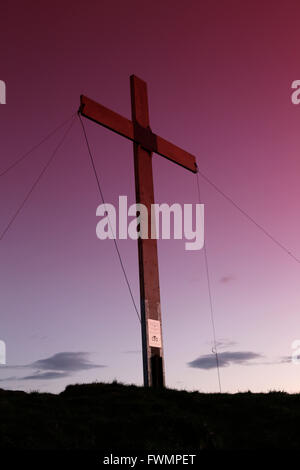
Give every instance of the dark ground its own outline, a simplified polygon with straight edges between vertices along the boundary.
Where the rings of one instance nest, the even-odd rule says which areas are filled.
[[[99,451],[108,449],[112,452],[124,449],[129,453],[138,451],[145,452],[162,450],[187,452],[204,449],[300,449],[299,425],[300,421],[300,394],[292,395],[276,392],[265,394],[244,393],[230,394],[207,394],[170,390],[157,391],[134,386],[126,386],[116,383],[109,384],[93,383],[94,384],[68,386],[65,391],[58,395],[0,390],[0,449],[13,450],[86,449]]]

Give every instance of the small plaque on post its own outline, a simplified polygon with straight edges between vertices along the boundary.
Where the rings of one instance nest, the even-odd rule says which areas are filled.
[[[148,319],[148,332],[149,346],[152,347],[156,347],[160,348],[162,347],[161,334],[161,330],[160,321],[151,319]]]

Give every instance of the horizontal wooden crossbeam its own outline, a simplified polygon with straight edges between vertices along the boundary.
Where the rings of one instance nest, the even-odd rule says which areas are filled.
[[[118,134],[123,136],[130,140],[139,144],[148,151],[154,152],[162,156],[194,173],[197,173],[197,167],[195,157],[191,154],[153,133],[150,128],[145,128],[133,123],[133,122],[117,113],[107,108],[83,95],[81,95],[81,105],[79,111],[81,115],[113,131]]]

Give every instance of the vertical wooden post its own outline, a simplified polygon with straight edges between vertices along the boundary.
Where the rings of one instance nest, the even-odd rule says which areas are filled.
[[[143,223],[143,215],[141,219],[141,232],[144,233],[147,224],[149,239],[143,238],[138,238],[139,269],[140,284],[143,361],[144,386],[164,387],[165,383],[164,374],[164,364],[162,334],[158,264],[157,245],[156,239],[151,239],[151,211],[154,200],[152,165],[152,151],[196,174],[197,168],[195,157],[152,132],[149,125],[147,86],[145,82],[132,74],[130,78],[132,113],[132,122],[126,118],[83,95],[81,97],[80,113],[87,118],[101,125],[134,142],[134,156],[136,199],[137,203],[146,206],[148,213],[148,224]]]
[[[152,165],[152,152],[143,148],[140,144],[134,142],[134,156],[136,199],[137,204],[142,204],[146,206],[148,211],[148,239],[138,238],[138,245],[140,289],[143,359],[144,385],[154,387],[164,387],[165,383],[164,376],[164,366],[161,319],[160,295],[158,265],[157,243],[156,239],[151,239],[151,205],[154,204],[154,195]],[[149,121],[147,86],[145,82],[135,76],[130,76],[131,94],[132,118],[135,134],[138,134],[142,128],[150,130]]]

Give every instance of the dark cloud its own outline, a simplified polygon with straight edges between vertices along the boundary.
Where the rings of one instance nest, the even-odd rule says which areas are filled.
[[[88,360],[89,353],[85,352],[62,352],[53,355],[47,358],[41,359],[30,364],[22,366],[8,366],[5,368],[11,368],[15,369],[24,368],[29,368],[33,370],[33,374],[28,375],[21,377],[8,377],[0,380],[1,381],[13,381],[38,380],[36,379],[46,380],[63,378],[68,376],[75,372],[91,369],[107,367],[104,365],[95,364]]]
[[[250,361],[257,359],[261,359],[265,357],[260,354],[249,351],[238,351],[234,352],[228,351],[218,353],[218,359],[219,367],[227,367],[231,365],[244,365],[261,364],[259,363],[251,363]],[[188,366],[193,368],[206,369],[206,370],[216,368],[216,358],[215,354],[211,354],[207,355],[204,355],[188,363]]]
[[[83,352],[61,352],[47,358],[39,360],[31,364],[30,367],[34,369],[52,371],[79,371],[88,369],[105,367],[104,365],[100,365],[94,364],[88,360],[89,353]]]

